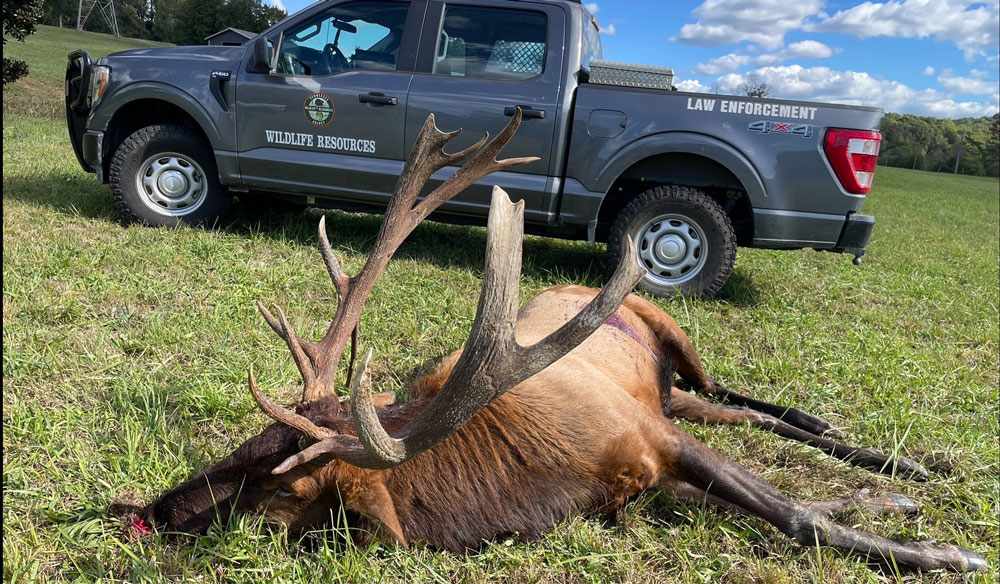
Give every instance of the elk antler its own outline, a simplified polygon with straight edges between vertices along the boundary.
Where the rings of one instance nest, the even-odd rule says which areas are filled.
[[[320,219],[318,245],[339,300],[335,315],[323,339],[317,343],[302,338],[293,331],[280,307],[275,306],[277,318],[261,303],[257,303],[258,309],[275,333],[286,342],[303,380],[302,402],[309,402],[335,393],[334,384],[342,354],[348,339],[352,339],[352,367],[360,315],[374,285],[398,247],[419,223],[438,207],[481,178],[495,171],[538,160],[534,157],[497,160],[497,156],[514,134],[522,119],[519,108],[504,130],[484,148],[489,133],[472,146],[453,154],[444,151],[444,146],[462,131],[442,132],[436,127],[433,114],[429,115],[405,164],[387,208],[383,222],[370,255],[361,271],[355,277],[348,277],[343,271],[326,236],[325,217]],[[448,179],[418,203],[417,198],[423,186],[433,173],[447,166],[457,164],[475,151],[475,156]]]
[[[352,386],[353,415],[358,438],[341,435],[327,437],[283,462],[272,471],[278,475],[310,460],[336,458],[356,466],[371,468],[388,468],[399,464],[429,449],[452,434],[477,413],[517,384],[542,370],[580,344],[614,312],[646,271],[626,253],[608,284],[593,301],[565,325],[530,347],[519,345],[514,336],[519,294],[523,224],[523,201],[513,204],[501,188],[495,186],[488,224],[487,251],[483,289],[469,339],[462,354],[441,390],[415,418],[391,437],[382,427],[372,402],[370,390],[358,382]],[[358,378],[362,378],[371,354],[370,350],[359,368]]]
[[[391,437],[381,425],[374,406],[367,370],[372,352],[366,353],[351,384],[352,410],[358,437],[337,434],[275,404],[259,393],[251,373],[251,390],[260,407],[272,418],[300,431],[317,442],[286,460],[272,471],[278,475],[310,460],[335,458],[365,468],[389,468],[412,458],[448,437],[486,406],[525,379],[537,373],[579,345],[613,313],[645,273],[627,250],[607,286],[577,316],[531,347],[522,347],[515,339],[523,232],[523,201],[513,204],[503,189],[494,186],[487,230],[487,249],[483,287],[476,316],[465,349],[441,390],[415,418]],[[434,171],[460,159],[482,146],[485,139],[458,154],[446,154],[441,147],[459,132],[441,133],[429,116],[390,202],[374,249],[358,277],[347,279],[338,266],[321,227],[320,250],[342,301],[324,340],[313,345],[295,336],[281,310],[277,319],[261,306],[261,310],[271,326],[288,344],[305,382],[304,397],[332,392],[332,380],[348,334],[356,328],[360,311],[374,283],[399,245],[424,217],[465,188],[490,172],[536,159],[526,158],[497,161],[496,156],[514,133],[520,121],[520,111],[497,138],[421,202],[414,205],[418,191]]]

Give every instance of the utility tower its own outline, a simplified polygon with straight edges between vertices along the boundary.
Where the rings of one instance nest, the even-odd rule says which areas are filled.
[[[120,36],[114,3],[114,0],[79,0],[78,11],[77,30],[82,30],[85,24],[96,7],[99,11],[107,23],[115,37]]]

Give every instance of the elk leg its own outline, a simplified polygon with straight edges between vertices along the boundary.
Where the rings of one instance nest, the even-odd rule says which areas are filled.
[[[903,495],[892,493],[873,497],[867,489],[863,489],[850,497],[823,501],[811,501],[802,503],[805,507],[827,516],[833,516],[851,509],[860,508],[877,515],[885,515],[898,513],[910,516],[918,514],[918,507],[913,501]],[[747,513],[747,511],[688,483],[670,478],[663,478],[658,486],[678,500],[693,503],[706,502],[721,508]]]
[[[903,515],[912,516],[917,514],[919,510],[917,505],[910,499],[900,494],[892,493],[875,496],[871,495],[868,489],[863,489],[850,497],[839,499],[804,503],[809,509],[831,516],[842,513],[850,509],[860,508],[877,515],[885,515],[898,513]]]
[[[780,420],[793,427],[798,428],[814,435],[821,436],[825,434],[835,438],[843,437],[841,431],[825,420],[795,407],[791,407],[774,404],[754,399],[731,390],[711,378],[707,384],[691,384],[696,391],[721,399],[723,402],[761,412]]]
[[[914,460],[903,457],[892,457],[868,448],[861,448],[845,445],[794,426],[772,415],[749,408],[726,406],[707,402],[686,391],[673,387],[670,396],[670,417],[675,417],[694,422],[738,425],[746,422],[755,427],[767,430],[784,437],[813,446],[828,454],[851,464],[889,475],[898,474],[903,477],[919,481],[927,480],[928,474],[925,468]]]
[[[825,514],[786,496],[772,486],[729,459],[703,445],[668,420],[663,420],[664,430],[660,447],[665,479],[685,482],[749,513],[760,517],[804,546],[827,545],[863,555],[875,561],[901,565],[922,570],[948,569],[956,571],[974,571],[987,568],[986,560],[974,552],[957,546],[938,544],[926,541],[896,541],[835,523]]]

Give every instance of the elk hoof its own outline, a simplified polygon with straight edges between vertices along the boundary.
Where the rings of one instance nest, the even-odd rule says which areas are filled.
[[[970,550],[959,547],[958,549],[962,557],[964,565],[962,567],[964,570],[969,572],[982,570],[988,567],[987,560],[980,555]]]
[[[900,457],[895,460],[897,473],[901,477],[919,482],[923,482],[927,480],[929,476],[928,471],[919,463],[911,459],[903,457]]]

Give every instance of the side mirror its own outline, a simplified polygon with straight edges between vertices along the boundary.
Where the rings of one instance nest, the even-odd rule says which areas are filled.
[[[268,40],[264,37],[258,37],[254,43],[250,62],[248,68],[249,72],[256,73],[266,74],[270,73],[272,69],[269,54],[270,50],[268,46]]]

